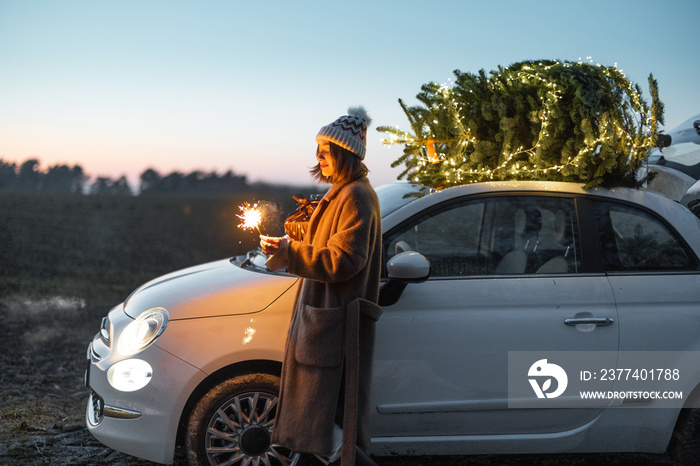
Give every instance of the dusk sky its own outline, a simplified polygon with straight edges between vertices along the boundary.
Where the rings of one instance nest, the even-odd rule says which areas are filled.
[[[82,166],[88,175],[116,178],[125,174],[133,184],[147,167],[165,174],[175,171],[235,172],[259,180],[298,185],[309,185],[308,168],[315,164],[315,136],[320,128],[346,113],[348,106],[364,105],[372,118],[366,160],[374,186],[394,181],[401,170],[389,166],[401,153],[401,146],[383,147],[377,125],[410,127],[398,104],[399,97],[413,105],[422,83],[449,83],[455,69],[474,73],[533,59],[581,60],[619,68],[642,87],[646,100],[651,100],[646,79],[651,72],[658,81],[668,130],[700,112],[700,0],[478,1],[254,1],[0,0],[0,159],[18,163],[37,157],[44,168],[59,163]]]

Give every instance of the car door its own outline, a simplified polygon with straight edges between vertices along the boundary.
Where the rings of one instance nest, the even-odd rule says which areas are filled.
[[[619,338],[614,301],[610,286],[603,273],[588,273],[578,226],[575,199],[571,197],[509,195],[465,199],[434,207],[408,220],[385,235],[385,258],[403,251],[416,250],[431,261],[431,277],[424,283],[408,285],[395,304],[384,306],[384,313],[377,326],[373,395],[376,408],[372,420],[373,436],[435,436],[552,433],[574,429],[594,420],[602,409],[517,409],[509,408],[509,371],[525,383],[530,363],[523,367],[509,368],[509,355],[531,352],[617,351]],[[586,324],[566,325],[564,320],[592,318],[605,325]]]
[[[666,219],[651,211],[634,204],[598,199],[592,201],[605,267],[615,298],[620,321],[620,350],[628,353],[622,354],[629,360],[624,367],[646,370],[651,363],[636,357],[636,352],[644,351],[646,357],[661,357],[655,368],[676,368],[683,372],[681,382],[670,381],[668,389],[683,390],[688,395],[700,378],[697,361],[700,344],[700,275],[698,259],[679,234]],[[693,352],[689,353],[675,353],[673,357],[693,358],[688,361],[671,359],[671,352]],[[645,389],[662,388],[648,380]],[[686,212],[689,221],[695,220]]]

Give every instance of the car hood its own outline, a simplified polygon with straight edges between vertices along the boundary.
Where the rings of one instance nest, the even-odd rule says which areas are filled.
[[[134,291],[124,303],[125,313],[134,318],[146,310],[157,307],[165,308],[168,312],[171,320],[254,313],[263,310],[294,285],[299,278],[291,276],[260,272],[252,268],[242,268],[228,260],[217,261],[188,268],[164,275],[144,284]]]

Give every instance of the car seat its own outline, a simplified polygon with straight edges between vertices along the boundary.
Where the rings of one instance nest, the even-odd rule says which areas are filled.
[[[514,217],[514,249],[504,255],[494,269],[494,274],[520,274],[525,273],[531,258],[531,254],[536,253],[539,242],[539,235],[542,223],[542,219],[541,214],[538,208],[534,206],[527,206],[517,210]],[[525,243],[521,248],[517,245]]]
[[[569,272],[570,267],[568,258],[573,240],[570,229],[570,223],[567,219],[567,216],[563,210],[558,210],[555,215],[554,224],[554,230],[555,238],[561,245],[566,246],[564,254],[553,257],[548,260],[541,266],[537,269],[536,273],[541,274],[559,274]]]

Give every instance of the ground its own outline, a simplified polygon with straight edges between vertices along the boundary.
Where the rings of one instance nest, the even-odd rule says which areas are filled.
[[[3,343],[0,357],[0,465],[125,465],[143,466],[155,464],[114,451],[100,444],[85,428],[84,415],[88,393],[83,383],[83,376],[87,344],[98,330],[101,318],[109,308],[88,303],[81,299],[60,297],[29,298],[16,295],[0,298],[0,339]],[[624,465],[665,465],[672,464],[665,456],[651,455],[562,455],[536,456],[520,455],[516,456],[494,456],[411,458],[401,457],[376,459],[379,466],[474,465],[527,465],[531,464],[568,465],[596,465],[602,463]]]

